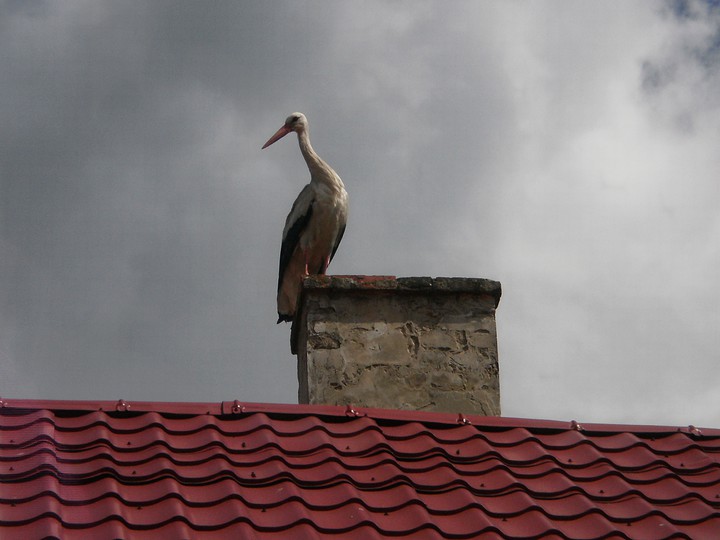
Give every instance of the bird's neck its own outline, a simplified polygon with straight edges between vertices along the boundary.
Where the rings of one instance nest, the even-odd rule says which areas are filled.
[[[298,131],[298,137],[300,149],[310,171],[312,179],[340,185],[342,187],[342,182],[330,166],[320,158],[313,148],[310,141],[308,130]]]

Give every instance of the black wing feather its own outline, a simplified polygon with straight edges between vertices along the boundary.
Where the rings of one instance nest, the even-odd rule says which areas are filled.
[[[306,213],[298,218],[291,226],[282,242],[279,267],[278,286],[278,291],[280,290],[285,272],[288,266],[293,253],[299,242],[300,236],[307,225],[312,215],[313,205],[311,202]]]
[[[343,224],[338,232],[338,234],[334,244],[330,258],[330,261],[332,261],[342,239],[345,231],[346,226],[347,225]]]

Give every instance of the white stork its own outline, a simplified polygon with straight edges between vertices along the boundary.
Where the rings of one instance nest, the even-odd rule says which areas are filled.
[[[277,299],[278,323],[293,320],[303,277],[309,273],[324,274],[337,249],[345,230],[348,210],[348,197],[342,181],[335,171],[317,155],[310,143],[307,119],[304,114],[297,112],[288,116],[283,126],[262,146],[263,150],[292,131],[297,132],[300,149],[310,171],[311,180],[300,193],[287,217],[283,232],[280,258]]]

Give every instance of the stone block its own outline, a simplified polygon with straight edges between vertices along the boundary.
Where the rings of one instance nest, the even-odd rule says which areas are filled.
[[[299,398],[301,403],[347,405],[386,408],[427,410],[495,415],[500,415],[499,380],[495,326],[495,310],[500,297],[500,284],[494,281],[463,278],[405,278],[354,276],[310,276],[304,283],[298,316],[293,324],[292,345],[298,356]]]

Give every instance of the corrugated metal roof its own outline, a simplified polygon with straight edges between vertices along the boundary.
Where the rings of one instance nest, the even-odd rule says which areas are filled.
[[[720,531],[720,430],[642,426],[580,425],[576,423],[461,416],[448,414],[296,405],[268,405],[227,402],[214,404],[0,401],[0,521],[2,538],[287,538],[469,538],[481,535],[485,538],[716,538]]]

